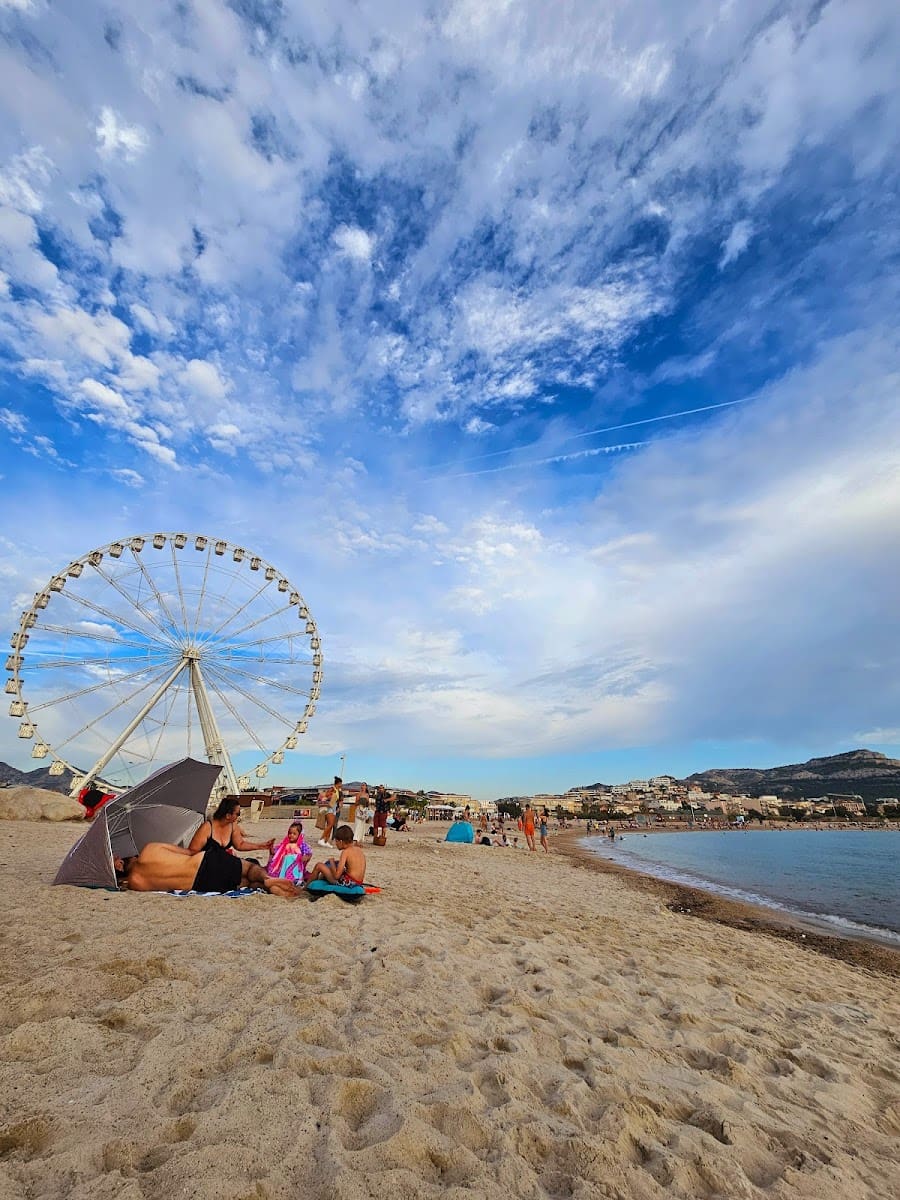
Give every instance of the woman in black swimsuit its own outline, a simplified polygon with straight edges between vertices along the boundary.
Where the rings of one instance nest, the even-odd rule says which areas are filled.
[[[203,822],[198,828],[187,847],[190,852],[205,850],[219,851],[224,855],[231,857],[231,852],[241,852],[266,849],[271,852],[274,845],[274,838],[264,842],[253,842],[244,837],[239,824],[241,809],[240,801],[232,797],[221,801],[209,820]]]

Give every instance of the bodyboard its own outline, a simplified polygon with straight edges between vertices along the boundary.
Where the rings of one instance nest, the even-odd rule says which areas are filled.
[[[332,884],[320,879],[311,882],[306,885],[306,891],[312,899],[319,899],[323,895],[331,893],[338,895],[342,900],[349,902],[358,902],[366,895],[366,888],[362,885],[349,885]]]

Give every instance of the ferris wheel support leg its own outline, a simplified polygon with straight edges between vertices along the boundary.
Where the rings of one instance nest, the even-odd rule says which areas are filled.
[[[225,780],[232,794],[237,794],[239,790],[236,776],[229,756],[223,742],[208,695],[198,659],[192,659],[190,664],[191,674],[191,684],[203,735],[208,762],[222,767]]]
[[[139,712],[105,752],[84,775],[77,788],[72,788],[70,794],[73,796],[99,774],[161,698],[180,673],[188,665],[186,661],[182,659]]]

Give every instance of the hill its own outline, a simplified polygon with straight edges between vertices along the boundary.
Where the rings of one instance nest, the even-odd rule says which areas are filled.
[[[859,749],[831,756],[811,759],[804,763],[761,769],[742,768],[709,770],[693,774],[684,782],[701,787],[705,790],[736,794],[742,793],[756,796],[766,794],[802,799],[827,794],[856,794],[869,801],[884,797],[900,798],[900,761],[866,749]]]
[[[58,776],[51,776],[47,767],[39,768],[26,772],[21,771],[4,762],[0,762],[0,786],[18,786],[22,785],[60,793],[67,796],[71,785],[72,775],[67,771]]]

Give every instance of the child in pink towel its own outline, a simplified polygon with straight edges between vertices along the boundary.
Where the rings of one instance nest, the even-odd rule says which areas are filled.
[[[303,836],[301,822],[295,822],[290,825],[287,835],[273,850],[266,868],[267,874],[273,878],[280,878],[301,886],[305,881],[307,864],[313,853]]]

